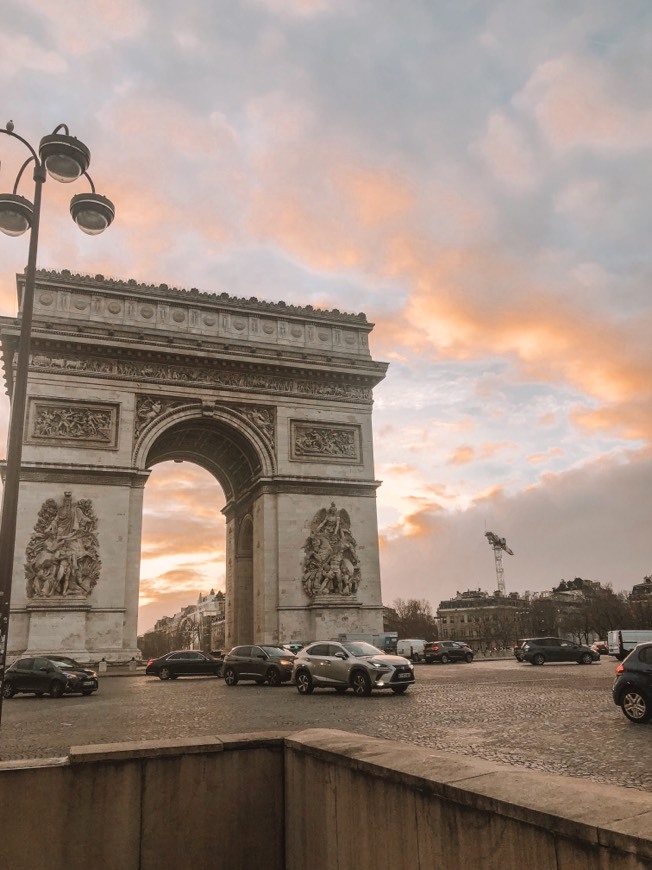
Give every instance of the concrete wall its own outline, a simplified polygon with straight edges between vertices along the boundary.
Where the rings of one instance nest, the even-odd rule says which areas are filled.
[[[378,870],[432,870],[439,867],[520,870],[525,866],[561,870],[636,870],[652,867],[652,794],[533,772],[343,732],[317,729],[291,734],[276,732],[177,742],[152,742],[73,748],[68,759],[0,763],[0,867],[15,870],[181,870]]]

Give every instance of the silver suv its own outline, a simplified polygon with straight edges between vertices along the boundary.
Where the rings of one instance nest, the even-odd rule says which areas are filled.
[[[294,660],[293,681],[301,695],[311,694],[315,688],[332,688],[339,693],[344,693],[350,687],[357,696],[368,696],[373,689],[389,689],[397,694],[403,694],[414,680],[414,667],[408,660],[400,656],[386,655],[377,648],[365,642],[343,642],[325,641],[313,643],[299,652]]]

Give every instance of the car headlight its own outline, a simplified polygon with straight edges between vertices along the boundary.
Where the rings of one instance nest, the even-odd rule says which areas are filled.
[[[409,665],[410,670],[414,671],[414,667],[413,663],[410,662]]]
[[[369,663],[371,664],[371,666],[377,669],[379,669],[383,667],[384,666],[382,663],[373,661]]]
[[[79,677],[75,674],[66,672],[62,672],[62,673],[66,678],[75,680]]]
[[[288,660],[280,660],[279,663],[280,665],[285,666],[290,666],[292,665],[292,661]]]

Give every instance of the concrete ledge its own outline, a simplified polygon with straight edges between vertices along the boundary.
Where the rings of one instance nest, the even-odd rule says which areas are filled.
[[[286,739],[286,799],[289,805],[313,800],[324,812],[317,839],[324,841],[324,826],[331,823],[339,847],[346,850],[346,839],[351,836],[351,854],[367,855],[371,866],[384,858],[388,862],[387,844],[377,847],[372,807],[383,817],[385,810],[378,790],[394,794],[394,801],[386,809],[394,823],[413,844],[423,843],[425,851],[416,849],[404,866],[416,867],[473,865],[488,868],[522,867],[523,856],[539,855],[539,866],[566,868],[648,868],[652,866],[652,794],[503,766],[468,757],[410,747],[385,740],[329,730],[307,730]],[[343,795],[346,789],[348,805],[352,791],[356,793],[357,811],[351,818],[360,819],[360,807],[369,806],[369,842],[365,844],[365,824],[354,826],[340,811],[340,800],[332,801],[331,794]],[[306,861],[311,847],[309,822],[297,813],[287,813],[289,848],[298,833]],[[456,830],[457,848],[451,853],[449,837]],[[481,839],[464,835],[464,828],[470,826]],[[486,852],[494,828],[495,847]],[[296,789],[297,793],[288,799],[287,789]],[[296,842],[287,853],[292,856],[297,849]],[[306,780],[310,781],[311,794],[307,795]],[[312,864],[314,870],[330,864]],[[287,865],[299,869],[301,862]]]
[[[299,732],[276,731],[197,738],[73,747],[68,758],[4,762],[0,764],[0,869],[25,870],[179,870],[188,866],[198,870],[349,870],[463,868],[486,870],[522,870],[524,864],[544,870],[647,870],[652,867],[652,794],[522,769],[335,730],[313,729]]]

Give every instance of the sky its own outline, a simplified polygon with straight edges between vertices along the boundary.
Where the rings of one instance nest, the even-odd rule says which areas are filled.
[[[97,190],[116,203],[116,223],[101,237],[84,237],[68,218],[71,185],[45,185],[38,266],[367,313],[373,358],[391,363],[386,378],[374,391],[374,430],[383,602],[422,597],[433,605],[466,589],[496,589],[495,565],[485,530],[504,536],[515,555],[503,558],[507,592],[541,591],[577,575],[628,590],[652,570],[650,523],[652,516],[652,246],[652,4],[644,0],[215,0],[0,0],[0,126],[12,118],[17,132],[35,144],[62,122],[92,150],[90,172]],[[224,495],[212,476],[186,463],[156,466],[146,487],[141,580],[141,631],[224,582]],[[27,239],[0,238],[0,314],[15,314],[15,277],[27,260]],[[1,189],[10,190],[25,153],[5,135],[0,142]],[[8,400],[0,404],[0,437],[5,440]],[[27,179],[18,192],[33,196]]]

